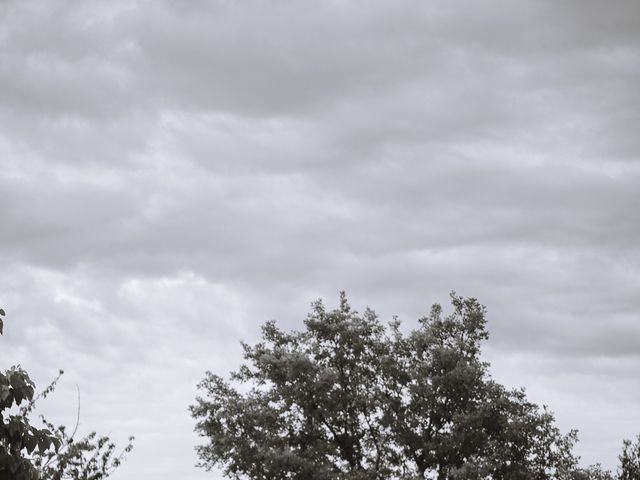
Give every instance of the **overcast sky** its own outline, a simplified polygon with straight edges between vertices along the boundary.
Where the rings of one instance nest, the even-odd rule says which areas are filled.
[[[435,302],[446,303],[451,289],[487,305],[491,337],[484,350],[494,377],[509,386],[525,386],[532,400],[549,405],[562,429],[579,428],[582,461],[615,467],[622,440],[640,432],[640,42],[640,4],[637,0],[393,1],[6,1],[0,5],[0,305],[7,311],[0,358],[2,368],[20,362],[43,388],[61,367],[67,371],[56,394],[41,405],[55,423],[73,424],[76,413],[76,383],[81,389],[81,429],[96,429],[121,441],[134,433],[136,446],[113,480],[221,479],[194,468],[196,438],[187,408],[196,395],[195,385],[208,368],[223,375],[240,364],[240,340],[255,341],[262,323],[273,318],[286,328],[300,328],[312,301],[321,296],[333,307],[344,288],[359,311],[370,305],[386,321],[396,314],[410,327]]]

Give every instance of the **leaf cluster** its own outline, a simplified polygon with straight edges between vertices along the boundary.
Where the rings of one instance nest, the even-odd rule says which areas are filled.
[[[44,423],[61,443],[62,447],[56,452],[46,451],[35,458],[34,464],[41,472],[43,478],[54,480],[68,479],[89,480],[99,480],[109,477],[121,464],[125,455],[133,449],[133,437],[129,437],[129,442],[124,449],[117,451],[115,443],[107,436],[100,436],[94,431],[79,439],[74,439],[75,432],[68,434],[65,426],[55,426],[42,417]]]
[[[12,407],[19,407],[25,402],[30,403],[34,400],[35,386],[26,371],[15,365],[8,370],[0,373],[0,480],[34,480],[39,478],[39,472],[34,466],[28,455],[39,452],[43,454],[53,447],[56,451],[60,446],[60,441],[47,429],[40,429],[31,425],[28,418],[20,412],[12,413]],[[5,311],[0,308],[0,334],[2,334]]]

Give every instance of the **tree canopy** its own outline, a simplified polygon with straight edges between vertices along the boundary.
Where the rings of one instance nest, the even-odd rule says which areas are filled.
[[[314,303],[301,331],[283,332],[272,320],[262,326],[262,341],[254,345],[243,344],[245,363],[226,380],[208,371],[198,388],[204,393],[191,408],[197,431],[206,441],[196,449],[203,468],[221,467],[229,478],[260,480],[300,479],[319,480],[381,480],[386,479],[493,480],[591,480],[615,478],[598,466],[580,470],[573,448],[577,438],[576,432],[560,433],[550,411],[529,401],[523,390],[509,390],[492,379],[481,356],[481,343],[488,338],[485,308],[475,299],[451,294],[452,313],[445,315],[437,303],[412,332],[404,333],[397,318],[385,326],[373,310],[354,311],[342,292],[338,309],[328,311],[320,300]],[[639,465],[634,445],[628,442],[624,450],[628,465]],[[621,480],[639,477],[619,475]]]

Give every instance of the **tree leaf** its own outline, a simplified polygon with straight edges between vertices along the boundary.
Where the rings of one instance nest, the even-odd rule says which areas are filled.
[[[30,455],[31,454],[38,444],[38,440],[36,436],[34,435],[30,435],[26,440],[26,445],[27,451]]]

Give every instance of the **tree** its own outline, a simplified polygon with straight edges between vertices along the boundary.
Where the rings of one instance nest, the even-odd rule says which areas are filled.
[[[207,442],[196,448],[202,468],[222,467],[227,477],[238,479],[273,480],[297,478],[314,480],[455,479],[604,480],[607,473],[596,467],[581,471],[572,450],[577,437],[575,430],[563,435],[556,426],[551,412],[528,401],[523,390],[509,390],[490,379],[488,364],[480,359],[481,342],[488,338],[485,308],[474,299],[451,295],[453,313],[444,317],[441,306],[434,304],[429,315],[419,320],[419,327],[405,335],[397,318],[386,327],[370,309],[359,315],[341,292],[339,308],[328,312],[321,301],[314,302],[303,331],[282,332],[273,321],[262,326],[262,341],[254,345],[243,344],[245,364],[231,374],[230,382],[208,371],[198,388],[204,393],[190,409],[196,423],[196,430]]]
[[[39,479],[56,480],[68,479],[79,480],[100,480],[108,477],[120,464],[125,453],[131,452],[133,437],[129,437],[129,444],[117,455],[115,444],[106,436],[98,436],[95,431],[80,439],[75,439],[78,423],[70,435],[64,426],[55,426],[44,418],[40,417],[45,428],[36,428],[31,425],[30,415],[34,410],[37,400],[46,398],[54,389],[63,372],[62,370],[48,387],[35,396],[35,385],[24,370],[18,366],[11,368],[0,375],[0,480],[35,480]],[[0,308],[0,333],[2,335],[4,310]],[[19,409],[11,413],[12,407]],[[78,421],[80,412],[78,403]]]
[[[634,442],[626,439],[623,444],[623,450],[619,457],[620,462],[619,475],[619,480],[636,480],[640,479],[640,435],[638,435]]]
[[[78,389],[78,409],[76,423],[73,431],[69,433],[64,425],[56,426],[41,415],[40,418],[42,422],[57,440],[59,447],[54,451],[35,452],[33,463],[43,479],[54,480],[70,479],[77,480],[100,480],[109,477],[122,462],[125,455],[132,450],[134,437],[129,437],[127,445],[121,451],[116,451],[116,444],[107,436],[99,435],[94,430],[84,437],[76,438],[80,415],[80,393]],[[35,400],[42,398],[53,392],[58,381],[64,372],[60,371],[58,377],[45,389],[21,412],[27,416],[35,406]]]

